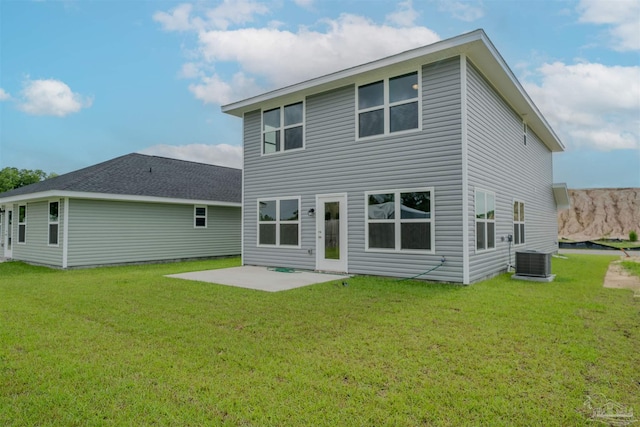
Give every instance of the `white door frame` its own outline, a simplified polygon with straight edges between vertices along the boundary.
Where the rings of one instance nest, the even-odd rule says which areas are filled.
[[[13,240],[13,209],[7,208],[5,211],[4,215],[3,236],[1,236],[3,240],[4,246],[4,258],[12,258]],[[11,225],[10,222],[10,217],[11,219]],[[9,242],[11,238],[11,243]]]
[[[338,194],[330,194],[316,195],[316,270],[323,271],[339,272],[344,273],[348,272],[348,263],[347,261],[348,247],[347,193],[340,193]],[[325,214],[324,207],[326,202],[336,202],[340,203],[339,212],[339,259],[325,259]]]

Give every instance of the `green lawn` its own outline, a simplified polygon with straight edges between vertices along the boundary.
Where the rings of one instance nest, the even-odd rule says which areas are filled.
[[[640,302],[631,291],[602,288],[606,265],[616,257],[569,255],[569,259],[553,259],[553,270],[558,276],[552,284],[514,281],[505,275],[467,287],[367,277],[350,278],[347,287],[337,282],[272,293],[165,278],[164,274],[238,265],[238,259],[68,271],[59,271],[12,262],[0,264],[0,425],[213,425],[276,426],[553,425],[592,426],[582,405],[588,396],[610,399],[640,412]]]
[[[604,240],[596,240],[594,242],[602,245],[621,249],[629,249],[636,248],[640,247],[640,242],[636,242],[626,241],[616,242]]]

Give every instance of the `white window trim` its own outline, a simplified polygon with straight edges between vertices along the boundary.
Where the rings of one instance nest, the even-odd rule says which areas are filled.
[[[279,155],[286,153],[300,151],[304,150],[306,146],[306,104],[305,100],[301,100],[279,105],[275,105],[261,110],[261,125],[260,144],[261,156],[266,156]],[[280,109],[280,126],[278,129],[281,133],[281,137],[279,142],[281,150],[271,153],[265,153],[264,146],[264,136],[265,132],[264,127],[264,113],[275,109]],[[284,147],[284,134],[286,129],[302,126],[302,146],[303,147],[285,150]],[[302,122],[286,126],[284,124],[284,107],[297,104],[302,102]]]
[[[369,191],[365,192],[364,196],[365,236],[365,252],[402,253],[433,254],[436,252],[435,243],[435,195],[434,187],[422,187],[418,188]],[[410,193],[412,192],[430,192],[431,210],[429,219],[403,219],[399,217],[392,220],[370,220],[368,217],[368,199],[371,194],[394,194],[395,212],[400,212],[400,193]],[[404,222],[428,222],[431,227],[431,233],[430,250],[412,249],[401,249],[401,224]],[[378,223],[394,223],[395,249],[385,248],[369,248],[369,222]]]
[[[59,200],[48,201],[48,209],[47,213],[48,223],[48,233],[47,231],[48,238],[47,242],[48,246],[53,247],[59,247],[60,235],[60,220],[59,222],[60,214],[60,207],[61,205]],[[57,221],[51,221],[50,211],[53,203],[58,203],[58,217]],[[58,225],[58,231],[57,235],[56,244],[51,244],[51,232],[50,225]]]
[[[497,246],[496,236],[497,232],[496,227],[497,205],[497,201],[495,192],[479,188],[476,188],[474,192],[474,247],[476,253],[483,253],[488,252],[495,251]],[[485,208],[486,206],[486,196],[490,194],[493,195],[494,203],[494,219],[478,219],[476,209],[477,202],[478,192],[484,193],[485,197]],[[485,229],[485,248],[481,249],[477,248],[477,228],[479,222],[483,222]],[[486,247],[489,242],[486,223],[494,223],[494,233],[493,239],[494,243],[494,247],[490,248]]]
[[[419,68],[404,71],[389,77],[381,78],[359,82],[355,86],[355,137],[356,141],[364,141],[378,138],[408,134],[422,131],[423,124],[422,111],[422,70]],[[407,104],[417,101],[418,103],[418,127],[414,129],[410,129],[394,132],[390,132],[390,108],[399,105]],[[394,78],[413,73],[417,71],[418,97],[405,100],[389,103],[389,80]],[[383,109],[384,115],[384,132],[381,134],[359,137],[359,114]],[[359,87],[378,82],[383,81],[383,90],[384,104],[363,109],[359,109]]]
[[[27,226],[27,217],[28,213],[27,206],[26,204],[24,205],[19,205],[18,208],[18,220],[17,222],[18,226],[16,240],[17,244],[22,245],[26,244]],[[20,226],[23,225],[25,230],[24,235],[24,241],[20,242]],[[20,207],[24,207],[25,211],[24,220],[23,222],[20,222]]]
[[[256,216],[257,223],[256,234],[257,238],[256,243],[256,247],[273,248],[277,247],[282,248],[301,248],[301,241],[302,237],[301,232],[301,196],[291,196],[289,197],[266,197],[257,199],[256,205],[257,209]],[[298,245],[286,245],[280,244],[280,223],[289,224],[298,224]],[[298,204],[298,221],[280,221],[280,200],[297,200]],[[260,244],[260,224],[276,224],[276,242],[274,245],[268,244]],[[276,216],[275,221],[260,221],[260,203],[263,201],[276,201]]]
[[[525,146],[527,145],[528,129],[527,123],[524,120],[523,123],[523,145]]]
[[[524,215],[525,221],[519,221],[513,220],[512,228],[513,238],[513,242],[514,246],[522,246],[526,244],[526,215],[525,217]],[[521,234],[520,239],[520,243],[516,243],[515,238],[515,233],[514,231],[515,225],[524,225],[525,238],[523,239]],[[514,199],[512,205],[512,210],[515,203],[521,203],[524,211],[526,211],[526,205],[522,200]]]
[[[208,226],[208,207],[205,205],[194,205],[194,216],[193,225],[194,229],[206,229]],[[197,226],[197,218],[204,218],[205,220],[205,225],[203,226]],[[206,210],[205,211],[204,215],[197,215],[196,211],[200,208],[204,208]]]

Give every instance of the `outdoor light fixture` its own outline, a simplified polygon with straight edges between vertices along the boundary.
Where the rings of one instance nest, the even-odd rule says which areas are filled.
[[[308,210],[308,216],[313,217],[315,214],[315,210],[316,209],[312,208]]]

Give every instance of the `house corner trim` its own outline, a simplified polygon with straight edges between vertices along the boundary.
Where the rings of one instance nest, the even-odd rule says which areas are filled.
[[[468,285],[470,281],[469,228],[469,201],[468,194],[469,190],[468,177],[468,139],[467,95],[467,58],[465,54],[460,54],[460,61],[461,97],[461,145],[462,167],[462,223],[463,267],[463,284]]]

